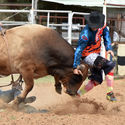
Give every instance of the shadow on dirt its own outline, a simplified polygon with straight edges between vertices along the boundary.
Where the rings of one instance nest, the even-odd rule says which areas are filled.
[[[27,97],[24,102],[20,103],[18,107],[18,109],[16,109],[16,111],[27,113],[46,113],[50,111],[46,109],[44,109],[38,110],[34,107],[27,103],[31,103],[35,101],[36,99],[36,97],[34,96],[30,96],[32,97]],[[5,95],[9,95],[7,94],[11,92],[10,91],[6,91],[8,92],[3,94],[3,92],[0,96],[0,112],[1,112],[5,109],[9,109],[15,110],[11,106],[11,102],[9,101],[12,101],[13,97],[9,98],[9,97]]]

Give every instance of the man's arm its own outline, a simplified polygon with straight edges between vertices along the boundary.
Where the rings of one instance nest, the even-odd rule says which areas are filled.
[[[82,54],[82,53],[84,49],[87,45],[88,41],[87,34],[83,34],[85,33],[81,34],[78,42],[78,45],[75,52],[74,57],[74,65],[73,63],[74,74],[79,74],[79,71],[77,70],[77,66],[80,65],[80,61]]]
[[[103,35],[104,43],[107,53],[108,54],[112,54],[110,55],[114,56],[114,54],[112,50],[111,41],[111,39],[109,31],[106,26],[103,31]]]

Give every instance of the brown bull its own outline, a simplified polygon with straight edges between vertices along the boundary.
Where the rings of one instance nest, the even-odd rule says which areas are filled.
[[[16,27],[11,29],[7,30],[5,35],[6,41],[0,34],[0,75],[4,75],[17,74],[17,73],[21,74],[25,82],[25,88],[23,92],[21,93],[19,97],[14,100],[14,103],[18,104],[25,99],[25,98],[29,92],[33,88],[34,82],[33,78],[39,78],[47,75],[51,75],[54,76],[55,80],[55,87],[57,92],[61,94],[61,82],[65,86],[68,94],[75,95],[78,89],[82,83],[83,78],[79,75],[79,76],[73,74],[72,70],[74,51],[70,44],[63,39],[57,32],[49,28],[39,25],[33,24],[35,25],[28,25]]]

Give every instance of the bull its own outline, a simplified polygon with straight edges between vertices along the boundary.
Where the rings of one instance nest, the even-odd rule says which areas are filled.
[[[54,30],[41,25],[35,24],[27,24],[29,25],[20,26],[13,28],[7,30],[5,35],[6,41],[5,38],[4,40],[2,35],[0,35],[0,75],[9,76],[7,75],[14,74],[21,74],[23,78],[25,83],[25,87],[21,94],[13,101],[13,104],[17,104],[21,103],[25,99],[27,95],[32,89],[34,85],[34,78],[39,78],[43,77],[47,75],[51,75],[54,77],[55,81],[55,91],[61,94],[62,89],[62,85],[60,84],[63,84],[66,89],[66,92],[71,95],[75,95],[78,89],[81,85],[83,80],[84,80],[85,76],[83,78],[81,75],[77,75],[73,74],[72,68],[74,55],[74,50],[70,44],[65,40]],[[86,74],[83,69],[83,74]]]

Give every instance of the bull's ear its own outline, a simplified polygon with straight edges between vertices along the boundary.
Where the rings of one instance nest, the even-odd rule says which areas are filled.
[[[78,74],[73,74],[69,82],[72,84],[76,84],[82,82],[83,78],[82,79],[82,75]]]

